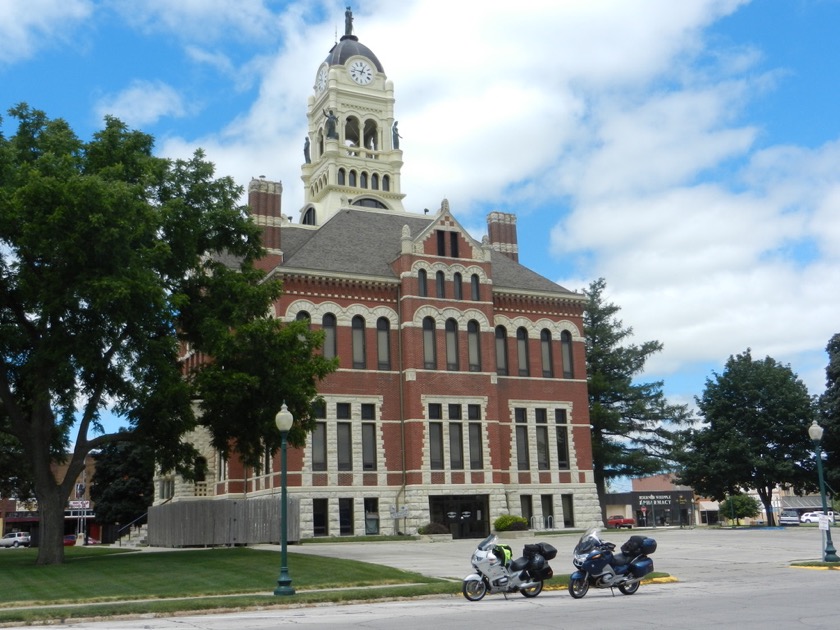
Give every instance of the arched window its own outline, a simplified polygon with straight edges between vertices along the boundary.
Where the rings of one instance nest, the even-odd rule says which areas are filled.
[[[389,175],[384,175],[382,179],[382,190],[387,192],[390,191],[390,179]]]
[[[376,121],[371,119],[364,122],[364,147],[371,150],[379,150],[378,140],[379,136],[378,131],[378,127]]]
[[[432,317],[426,317],[423,321],[423,345],[424,369],[436,369],[437,365],[436,358],[436,339],[435,322]]]
[[[436,298],[445,298],[445,276],[443,271],[437,271],[436,274]]]
[[[446,322],[445,326],[446,344],[446,354],[447,370],[456,371],[460,369],[459,363],[458,340],[458,326],[456,320],[449,318]]]
[[[471,275],[471,299],[474,301],[479,301],[480,297],[480,292],[479,288],[480,284],[479,276],[476,274]]]
[[[315,208],[310,208],[306,210],[303,219],[302,224],[307,225],[315,225],[316,221]]]
[[[497,374],[502,375],[508,375],[507,337],[507,332],[504,326],[497,326],[495,330],[496,362],[496,366]]]
[[[338,185],[345,185],[346,181],[346,174],[345,169],[341,168],[338,169],[337,177],[337,181]]]
[[[296,318],[295,316],[296,321],[300,321],[305,320],[307,323],[307,327],[309,327],[311,322],[311,317],[308,311],[302,310],[297,313]]]
[[[377,364],[379,370],[390,370],[391,366],[390,359],[390,323],[388,319],[384,317],[380,317],[377,321]]]
[[[379,175],[375,173],[371,175],[371,187],[374,191],[379,189]]]
[[[323,356],[326,358],[331,359],[336,356],[336,319],[335,315],[331,313],[326,313],[322,319],[322,326],[325,335],[323,347]]]
[[[353,116],[348,116],[344,128],[344,141],[346,146],[351,147],[358,147],[362,146],[361,127],[359,119]],[[354,155],[356,153],[350,153]]]
[[[472,373],[481,371],[480,333],[480,328],[478,322],[474,320],[470,320],[467,325],[468,337],[468,357],[469,369]]]
[[[360,175],[360,182],[359,186],[362,188],[367,188],[368,176],[367,172],[361,172]]]
[[[206,458],[202,456],[198,456],[195,460],[195,475],[194,482],[205,482],[206,480],[208,469],[208,463]]]
[[[561,334],[561,351],[563,366],[563,378],[574,378],[572,346],[572,338],[571,333],[567,331],[563,331]]]
[[[544,329],[540,332],[541,348],[542,376],[548,378],[553,377],[552,340],[550,330]]]
[[[422,297],[426,297],[428,295],[427,290],[427,273],[425,269],[418,269],[418,295]]]
[[[354,187],[356,187],[357,183],[357,174],[355,170],[350,170],[349,173],[349,186]]]
[[[529,363],[528,340],[528,334],[525,328],[521,327],[517,329],[517,349],[518,371],[519,376],[530,376]]]
[[[463,300],[463,285],[462,276],[460,273],[456,272],[453,277],[453,283],[454,299],[459,300]]]
[[[365,339],[365,319],[361,316],[357,315],[352,318],[352,347],[353,367],[357,369],[366,369]]]

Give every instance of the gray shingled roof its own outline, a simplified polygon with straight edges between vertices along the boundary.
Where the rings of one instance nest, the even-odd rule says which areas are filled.
[[[408,225],[414,238],[435,219],[424,215],[389,214],[367,210],[344,209],[316,230],[295,225],[288,225],[282,228],[281,247],[284,253],[284,267],[303,271],[328,272],[397,279],[390,265],[400,254],[403,225]],[[494,250],[491,255],[493,285],[496,289],[563,294],[573,293],[563,287]]]

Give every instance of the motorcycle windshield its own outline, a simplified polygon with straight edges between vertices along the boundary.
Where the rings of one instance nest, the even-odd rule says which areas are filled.
[[[491,534],[486,538],[478,544],[477,549],[482,551],[486,551],[493,546],[494,546],[497,541],[497,537],[495,534]]]
[[[574,554],[584,554],[589,552],[598,547],[602,544],[600,537],[600,531],[598,527],[593,527],[584,532],[578,542],[574,550]]]

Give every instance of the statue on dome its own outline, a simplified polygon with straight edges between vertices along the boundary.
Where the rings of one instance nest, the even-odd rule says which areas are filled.
[[[328,110],[324,110],[324,114],[326,117],[326,125],[325,123],[326,136],[327,138],[338,139],[337,128],[337,122],[338,120],[332,110],[326,111]]]
[[[345,15],[345,36],[351,36],[353,31],[353,19],[351,7],[347,5]]]

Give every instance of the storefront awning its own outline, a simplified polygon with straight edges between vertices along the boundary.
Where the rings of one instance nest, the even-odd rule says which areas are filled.
[[[780,496],[782,509],[797,509],[818,510],[822,510],[822,504],[821,497],[816,495],[802,497],[794,496]]]
[[[712,501],[702,501],[702,500],[698,502],[698,506],[699,510],[704,511],[719,511],[719,506],[718,502]]]

